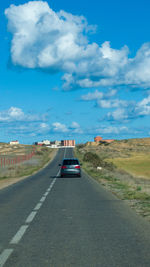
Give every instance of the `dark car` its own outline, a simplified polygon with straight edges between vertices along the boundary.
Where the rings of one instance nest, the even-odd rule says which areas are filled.
[[[62,164],[60,164],[61,168],[61,174],[60,172],[61,177],[67,176],[67,175],[71,176],[69,175],[74,175],[80,177],[81,177],[81,169],[79,161],[77,158],[64,158]]]

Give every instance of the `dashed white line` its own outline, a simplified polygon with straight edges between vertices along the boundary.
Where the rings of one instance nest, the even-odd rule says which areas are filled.
[[[51,186],[47,189],[50,191],[52,189],[53,185],[49,185]]]
[[[40,202],[44,202],[46,198],[47,197],[42,197],[40,200]]]
[[[46,191],[47,192],[43,195],[46,196],[50,193]]]
[[[13,249],[6,249],[1,253],[0,258],[0,267],[3,267],[5,263],[10,256],[13,251]]]
[[[35,206],[34,210],[30,213],[25,222],[27,223],[31,223],[32,222],[34,218],[37,213],[37,209],[38,211],[41,207],[46,198],[46,197],[49,193],[54,185],[58,176],[59,176],[60,170],[59,170],[56,176],[56,177],[50,185],[49,187],[43,196],[40,200],[40,202]],[[21,239],[25,233],[29,225],[22,225],[18,231],[12,239],[9,244],[13,245],[18,244]],[[6,262],[12,253],[14,249],[5,249],[0,255],[0,267],[3,267]],[[65,152],[66,154],[66,150],[65,148]]]
[[[27,216],[26,223],[28,223],[32,222],[32,221],[37,213],[37,211],[32,211],[28,217]]]
[[[12,239],[10,242],[10,244],[17,244],[21,239],[26,231],[28,227],[28,225],[23,225],[23,227],[22,225],[16,234]]]
[[[39,210],[41,208],[42,204],[43,203],[39,203],[35,206],[34,210]]]

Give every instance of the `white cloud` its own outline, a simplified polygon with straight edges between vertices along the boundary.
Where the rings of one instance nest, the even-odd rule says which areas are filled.
[[[150,115],[150,94],[148,97],[143,99],[143,100],[138,103],[137,104],[135,108],[136,113],[138,113],[140,115]]]
[[[15,119],[20,119],[24,117],[24,113],[23,112],[20,108],[12,107],[8,110],[8,115],[11,117]]]
[[[26,118],[27,120],[27,117],[21,109],[16,107],[12,107],[7,110],[3,111],[0,112],[0,120],[1,122],[10,121],[21,121],[25,119]]]
[[[120,134],[124,134],[129,132],[129,128],[125,126],[109,126],[103,125],[105,126],[98,127],[94,127],[86,130],[86,133],[94,135],[99,135],[104,137],[102,138],[107,138],[105,137],[103,136],[109,136],[109,138],[114,138],[111,136],[114,136]]]
[[[122,121],[122,122],[131,120],[132,119],[136,119],[141,117],[150,115],[150,94],[148,97],[136,103],[137,102],[128,102],[130,103],[125,102],[124,105],[122,102],[122,105],[118,105],[118,108],[115,110],[111,112],[108,112],[107,117],[109,119],[117,121]]]
[[[12,42],[11,51],[12,60],[14,64],[29,68],[50,68],[60,70],[64,70],[71,66],[74,70],[74,61],[79,59],[83,51],[84,46],[87,42],[86,38],[83,34],[83,31],[88,31],[88,26],[86,20],[83,16],[74,16],[64,11],[56,13],[48,6],[48,3],[41,1],[31,1],[27,3],[19,6],[12,5],[7,9],[5,10],[5,14],[8,19],[8,30],[13,34],[13,38]]]
[[[52,124],[54,132],[64,132],[62,133],[68,132],[68,129],[66,125],[58,122],[56,122]]]
[[[82,88],[86,87],[88,88],[102,86],[107,86],[118,85],[123,82],[120,79],[120,74],[128,63],[128,48],[125,46],[119,50],[112,49],[109,42],[104,42],[100,47],[96,44],[92,44],[93,48],[92,53],[93,51],[91,58],[88,53],[85,57],[81,56],[80,61],[76,63],[76,69],[71,73],[63,75],[64,84],[64,88],[67,89],[76,87],[80,87]],[[89,44],[83,49],[88,51],[90,44]]]
[[[118,109],[114,110],[116,111],[110,112],[107,114],[108,118],[110,118],[117,121],[120,121],[128,119],[128,114],[127,114],[125,109],[119,108]]]
[[[71,132],[76,133],[82,134],[83,132],[83,131],[80,126],[77,122],[72,122],[72,123],[70,127]]]
[[[31,113],[25,114],[23,111],[23,110],[17,107],[10,107],[9,109],[4,111],[0,111],[0,122],[4,122],[17,121],[35,121],[42,120],[45,118],[42,116],[40,116],[36,114],[29,114]]]
[[[68,133],[73,134],[73,133],[76,134],[82,134],[83,132],[83,131],[78,123],[74,121],[75,122],[72,122],[70,126],[66,126],[66,125],[59,122],[56,122],[52,124],[52,131],[62,133],[66,133],[70,134]]]
[[[118,134],[122,132],[127,132],[128,130],[128,128],[124,126],[120,127],[116,127],[108,126],[110,127],[101,128],[97,129],[97,131],[103,134]]]
[[[97,89],[94,93],[89,93],[81,96],[81,99],[85,101],[88,101],[95,100],[103,98],[104,95],[103,92],[99,92]]]
[[[45,132],[49,131],[50,129],[50,128],[49,124],[45,123],[42,123],[39,125],[40,131]]]
[[[80,128],[80,125],[76,122],[72,122],[71,127],[77,129],[75,128]]]
[[[89,93],[81,96],[81,99],[85,101],[97,100],[102,99],[107,99],[114,96],[117,92],[117,90],[113,89],[110,90],[109,89],[107,93],[100,92],[97,90],[94,91],[96,92]]]
[[[141,47],[137,52],[135,58],[130,59],[127,72],[125,74],[125,83],[128,84],[132,84],[136,86],[142,86],[149,87],[150,85],[150,43],[146,43],[141,46]]]
[[[122,106],[122,107],[124,106],[128,106],[128,103],[126,101],[117,99],[108,100],[102,99],[103,100],[98,100],[97,103],[99,107],[104,108],[116,108]]]
[[[1,123],[3,121],[8,121],[14,119],[20,115],[22,115],[22,114],[21,110],[13,107],[12,106],[9,110],[5,111],[1,111],[0,114],[0,119]]]
[[[11,46],[11,57],[14,65],[22,66],[28,68],[36,68],[44,70],[46,68],[50,71],[59,71],[64,73],[62,78],[64,81],[63,89],[68,90],[77,87],[83,88],[86,87],[88,88],[102,86],[116,86],[121,84],[148,88],[150,85],[150,43],[143,44],[134,58],[129,58],[129,50],[127,46],[124,46],[120,49],[114,49],[110,47],[110,42],[106,41],[102,44],[90,43],[88,39],[88,32],[95,29],[93,26],[89,26],[86,20],[83,16],[75,16],[64,11],[56,12],[51,9],[46,1],[31,1],[29,2],[18,6],[12,5],[4,11],[8,21],[8,29],[13,35]]]

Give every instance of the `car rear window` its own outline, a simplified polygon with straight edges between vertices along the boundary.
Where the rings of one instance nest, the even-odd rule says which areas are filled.
[[[70,159],[65,160],[63,161],[63,165],[79,165],[79,164],[78,160]]]

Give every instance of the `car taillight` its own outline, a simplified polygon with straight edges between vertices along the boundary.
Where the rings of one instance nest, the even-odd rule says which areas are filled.
[[[75,166],[75,168],[80,169],[80,168],[79,164],[78,166]]]
[[[67,167],[63,165],[61,168],[62,169],[66,169]]]

